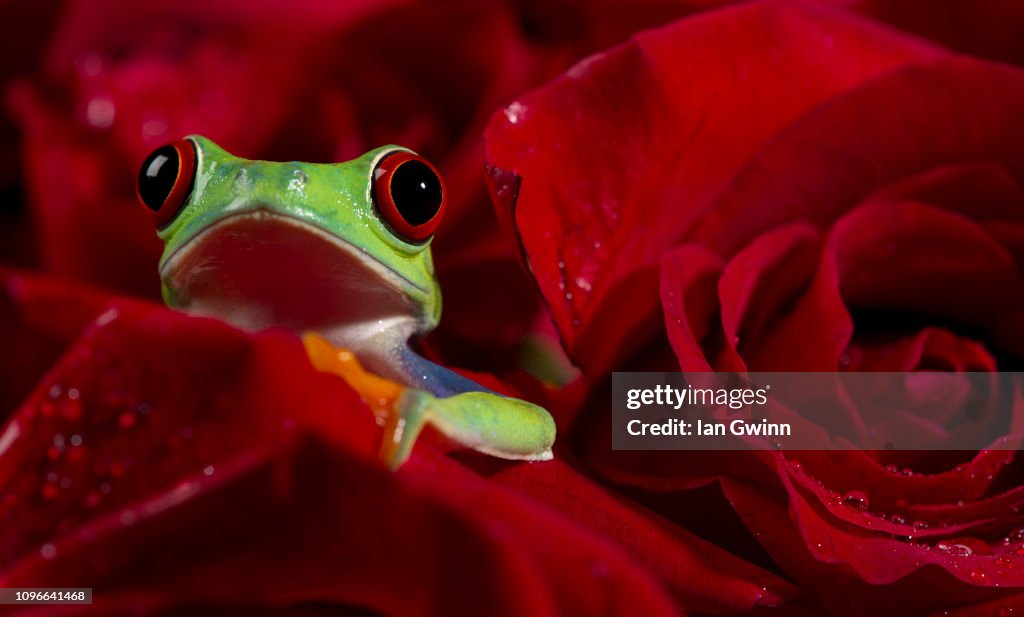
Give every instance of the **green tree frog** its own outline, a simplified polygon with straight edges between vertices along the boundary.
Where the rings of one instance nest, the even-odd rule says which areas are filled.
[[[280,325],[301,334],[315,368],[343,376],[384,419],[385,435],[380,454],[393,469],[403,463],[426,423],[463,446],[505,459],[550,460],[556,430],[551,416],[540,406],[496,393],[416,354],[411,343],[438,325],[442,297],[434,274],[430,241],[445,211],[446,191],[442,177],[433,165],[412,151],[396,146],[383,146],[351,161],[334,164],[254,161],[235,157],[202,136],[191,136],[156,149],[142,163],[136,188],[141,202],[151,212],[164,248],[158,267],[166,304],[192,313],[217,317],[249,331]]]

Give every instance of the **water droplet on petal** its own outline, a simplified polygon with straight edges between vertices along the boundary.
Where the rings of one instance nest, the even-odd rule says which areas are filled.
[[[969,577],[972,582],[976,584],[982,584],[986,582],[987,576],[984,570],[980,568],[975,568],[969,573]]]
[[[868,498],[862,491],[850,491],[843,496],[842,501],[843,505],[855,510],[863,512],[868,508]]]
[[[510,124],[516,124],[520,122],[524,116],[527,108],[519,102],[512,102],[504,111],[504,115]]]
[[[969,546],[962,544],[953,544],[945,542],[941,542],[935,545],[935,549],[940,552],[955,557],[964,557],[972,555],[973,551]]]

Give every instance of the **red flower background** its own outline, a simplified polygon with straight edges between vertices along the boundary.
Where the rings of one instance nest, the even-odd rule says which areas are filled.
[[[610,451],[609,374],[611,370],[1014,370],[1024,358],[1024,71],[1024,7],[1011,0],[777,2],[562,0],[543,2],[187,2],[83,0],[63,3],[10,2],[0,6],[0,72],[8,114],[0,126],[0,280],[0,414],[0,587],[93,586],[96,603],[59,613],[328,614],[843,614],[1011,615],[1024,611],[1024,467],[1014,452],[647,453]],[[294,335],[273,331],[255,336],[163,308],[158,299],[158,241],[132,196],[135,167],[151,148],[189,132],[205,134],[241,156],[278,160],[341,161],[383,143],[402,143],[434,159],[446,174],[453,203],[434,250],[446,305],[442,325],[426,344],[434,358],[549,406],[560,428],[554,462],[512,465],[422,442],[398,474],[387,473],[373,459],[379,429],[356,395],[341,380],[314,372]],[[559,391],[515,370],[518,345],[527,333],[559,337],[582,377]]]

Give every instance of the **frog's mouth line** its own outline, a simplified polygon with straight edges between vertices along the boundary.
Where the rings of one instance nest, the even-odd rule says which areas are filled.
[[[169,304],[190,312],[218,317],[245,329],[256,330],[278,325],[297,331],[311,330],[323,333],[337,343],[357,348],[359,342],[385,335],[410,336],[424,319],[410,295],[421,296],[428,292],[357,247],[306,222],[264,209],[233,214],[209,227],[169,256],[160,268]]]

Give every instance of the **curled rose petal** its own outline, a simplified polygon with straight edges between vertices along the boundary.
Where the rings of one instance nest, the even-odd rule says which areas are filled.
[[[523,177],[513,216],[523,250],[572,357],[598,374],[645,339],[655,326],[656,269],[659,259],[712,205],[743,165],[774,133],[822,101],[911,62],[937,57],[938,51],[846,16],[807,6],[767,2],[714,12],[635,36],[629,43],[588,59],[548,85],[517,100],[494,116],[486,134],[487,164]],[[757,113],[744,113],[754,99],[758,104]],[[778,94],[770,97],[757,96],[765,90]]]

